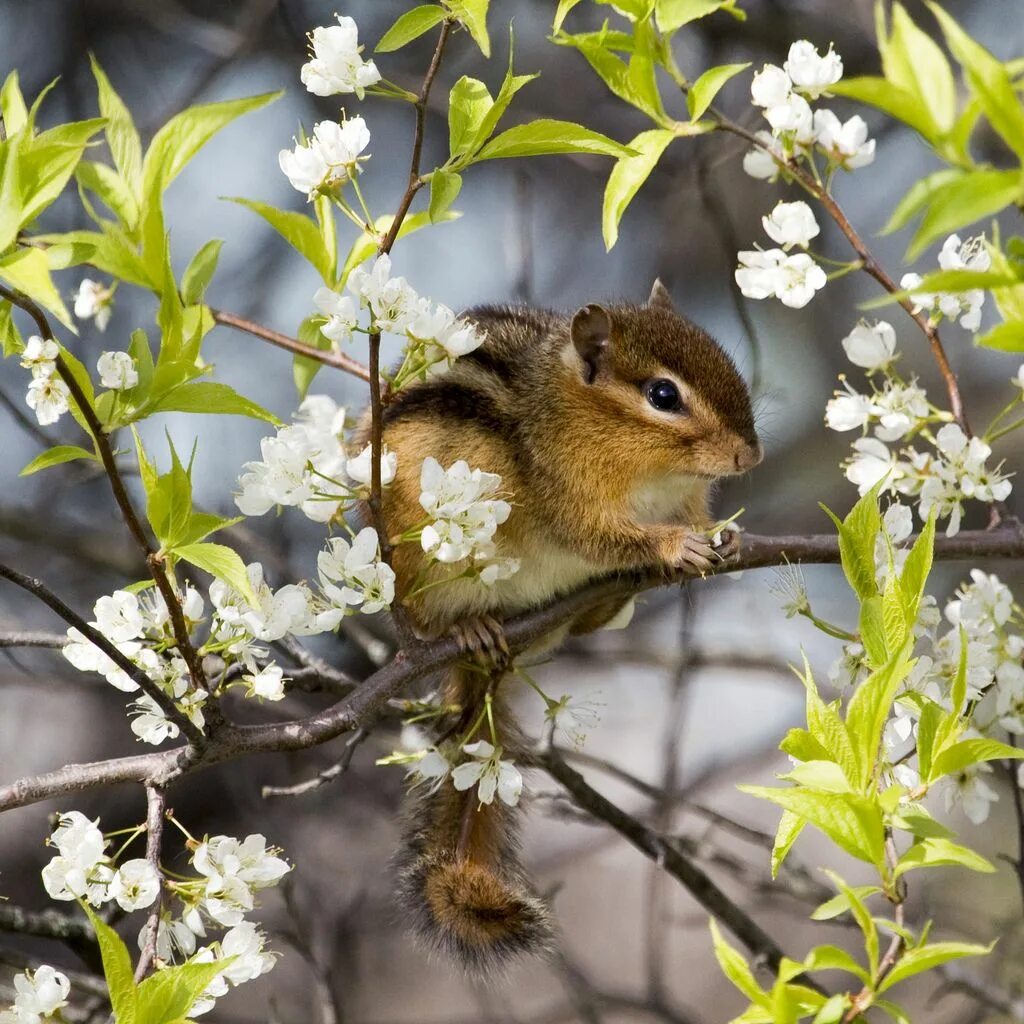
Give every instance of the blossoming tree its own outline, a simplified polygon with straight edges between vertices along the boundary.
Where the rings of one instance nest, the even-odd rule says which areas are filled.
[[[855,435],[843,471],[860,498],[832,533],[780,538],[751,533],[721,571],[781,565],[782,614],[803,616],[840,644],[826,699],[805,660],[806,722],[781,741],[793,764],[778,786],[744,788],[783,810],[769,860],[776,875],[808,826],[859,865],[857,886],[833,872],[815,920],[845,918],[862,936],[856,953],[829,943],[788,952],[677,847],[595,791],[552,740],[556,730],[576,744],[595,723],[592,705],[547,695],[527,674],[550,726],[530,764],[559,782],[579,809],[610,824],[687,888],[711,915],[711,942],[723,970],[749,1004],[736,1021],[832,1024],[876,1013],[909,1020],[889,990],[958,959],[983,956],[991,945],[933,936],[910,897],[921,872],[995,869],[939,819],[956,802],[980,825],[994,800],[993,771],[1022,757],[1013,739],[1024,731],[1024,611],[983,559],[1024,556],[1024,531],[1007,509],[1014,467],[995,462],[991,444],[1024,424],[1024,266],[1021,239],[966,231],[1009,206],[1023,207],[1024,119],[1020,62],[1000,63],[935,3],[928,4],[955,64],[898,2],[877,16],[882,76],[847,79],[840,53],[795,40],[783,65],[681,68],[673,44],[700,17],[744,17],[738,0],[616,0],[601,32],[569,31],[586,0],[553,3],[552,41],[583,58],[615,96],[653,124],[623,143],[575,122],[543,120],[502,128],[516,94],[532,79],[508,66],[497,92],[464,75],[448,95],[449,157],[436,168],[422,166],[425,109],[451,36],[464,31],[487,58],[499,13],[482,0],[410,6],[367,56],[351,16],[313,29],[299,80],[316,97],[340,97],[341,113],[280,144],[279,168],[305,201],[303,213],[237,198],[281,236],[322,281],[294,338],[210,305],[221,243],[205,244],[176,278],[162,195],[192,157],[222,126],[273,101],[272,94],[190,108],[170,119],[144,152],[131,116],[104,70],[93,61],[100,117],[43,128],[42,95],[29,106],[12,71],[0,92],[0,344],[24,372],[25,403],[42,427],[73,417],[82,443],[49,448],[22,470],[29,475],[84,461],[99,467],[149,574],[96,599],[88,621],[46,584],[0,564],[0,576],[63,618],[62,657],[125,694],[126,721],[145,753],[58,769],[0,786],[0,811],[56,797],[60,805],[40,886],[92,930],[116,1021],[173,1024],[195,1018],[276,964],[256,920],[260,894],[300,868],[263,836],[194,835],[166,801],[202,767],[255,754],[306,750],[348,732],[365,735],[398,694],[460,656],[453,641],[420,642],[404,626],[390,561],[395,546],[415,545],[434,574],[420,585],[493,587],[518,572],[495,543],[515,501],[497,476],[461,460],[447,466],[428,456],[420,480],[422,521],[398,538],[381,530],[380,499],[397,474],[396,456],[381,443],[383,409],[405,385],[444,373],[486,341],[480,329],[399,277],[401,237],[451,218],[466,174],[482,161],[554,154],[596,155],[613,161],[604,198],[603,237],[611,249],[628,206],[670,146],[700,146],[712,132],[744,139],[746,174],[787,190],[762,218],[768,246],[739,250],[734,281],[744,297],[804,309],[841,274],[867,273],[881,288],[873,307],[913,327],[914,343],[899,348],[895,323],[846,310],[834,340],[864,379],[843,382],[824,410],[825,428]],[[938,243],[937,269],[896,275],[881,265],[835,196],[880,150],[859,114],[843,121],[824,103],[845,96],[908,126],[931,148],[939,167],[894,205],[889,231],[920,219],[908,253],[913,260]],[[234,519],[203,512],[192,502],[192,459],[146,450],[134,425],[167,412],[248,416],[269,424],[257,457],[238,468]],[[517,804],[530,785],[482,717],[454,741],[406,746],[383,761],[406,766],[413,784],[475,791],[481,804]],[[246,331],[293,354],[298,410],[286,424],[212,374],[202,344],[219,324]],[[284,509],[318,524],[324,539],[308,581],[276,580],[214,536],[237,522]],[[408,183],[391,213],[374,214],[360,188],[373,144],[373,99],[410,104],[415,124]],[[402,650],[367,678],[353,682],[306,651],[301,640],[391,610]],[[953,331],[1007,355],[1005,409],[980,430],[945,355]],[[663,577],[636,575],[603,581],[504,624],[514,652],[587,606],[663,584]],[[14,979],[15,999],[0,1021],[23,1024],[72,1019],[75,989],[67,974],[39,963]],[[140,327],[87,367],[76,355],[76,322],[105,330],[119,289],[140,288],[157,297],[156,332]],[[333,686],[339,701],[308,718],[238,725],[225,698],[278,703],[303,672]],[[813,612],[797,563],[839,560],[859,608],[857,622],[837,626]],[[73,808],[77,794],[126,780],[146,789],[148,814],[135,828],[111,832]],[[312,383],[325,368],[367,383],[369,440],[356,441],[351,415]],[[385,79],[390,54],[429,32],[437,42],[417,92]],[[93,229],[44,234],[36,221],[73,183]],[[935,559],[970,559],[970,576],[943,609],[927,591]],[[720,89],[746,75],[752,116],[735,122],[714,105]],[[970,143],[982,122],[1006,144],[1008,168],[977,162]],[[925,358],[937,362],[946,392],[929,397],[915,372]],[[824,255],[820,219],[832,220],[851,252]],[[403,340],[399,365],[381,370],[382,335]],[[963,530],[962,517],[975,505],[988,508],[988,530]],[[411,721],[438,713],[429,700],[404,706]],[[983,309],[991,300],[1001,321],[980,335]],[[349,514],[365,501],[372,521],[357,531]],[[72,316],[61,292],[76,281]],[[751,957],[725,939],[720,922]]]

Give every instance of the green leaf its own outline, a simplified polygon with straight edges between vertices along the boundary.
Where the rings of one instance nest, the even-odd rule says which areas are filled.
[[[874,559],[875,541],[881,527],[881,519],[878,508],[878,484],[856,502],[844,521],[840,522],[830,510],[822,506],[824,510],[838,527],[841,560],[845,575],[850,585],[862,602],[878,596]]]
[[[87,369],[70,351],[58,342],[62,359],[67,369],[78,385],[87,401],[91,406],[95,407],[95,394],[92,382]],[[74,395],[69,395],[69,408],[72,415],[86,433],[91,435],[91,431],[87,421],[84,416]]]
[[[776,878],[784,860],[805,826],[805,822],[800,816],[788,811],[784,811],[778,825],[771,855],[771,871],[772,879]]]
[[[827,944],[813,948],[803,962],[804,968],[809,972],[834,969],[841,970],[854,975],[866,984],[870,984],[870,977],[865,969],[846,951],[833,945]]]
[[[216,543],[192,543],[176,547],[173,552],[175,556],[205,571],[228,584],[255,607],[258,603],[249,581],[243,561],[233,549]]]
[[[868,104],[909,125],[927,139],[933,138],[935,134],[935,125],[927,108],[922,101],[912,94],[898,87],[884,77],[865,76],[844,79],[829,86],[829,92]]]
[[[709,919],[709,923],[715,955],[721,969],[726,977],[735,987],[755,1004],[766,1008],[769,1004],[768,994],[757,982],[744,956],[726,941],[714,919]]]
[[[11,303],[6,300],[0,300],[0,351],[5,358],[21,351],[24,346],[19,332],[13,320]]]
[[[939,46],[913,22],[901,4],[895,3],[892,8],[892,29],[887,44],[882,48],[883,68],[887,78],[897,87],[916,97],[925,109],[936,128],[931,137],[936,137],[951,130],[956,116],[956,93],[954,80],[948,61]]]
[[[877,976],[879,960],[879,940],[877,928],[874,919],[866,907],[860,894],[861,887],[850,887],[834,872],[826,869],[826,873],[842,895],[846,898],[850,911],[863,935],[865,951],[868,959],[868,970],[871,977]]]
[[[670,129],[653,129],[641,133],[631,140],[629,147],[636,154],[621,157],[613,168],[604,193],[602,220],[603,232],[606,249],[610,251],[617,241],[619,224],[627,207],[652,171],[666,148],[676,135]]]
[[[112,1007],[117,1024],[136,1024],[138,1008],[138,992],[134,982],[132,964],[128,949],[116,932],[98,917],[86,903],[81,902],[82,908],[88,917],[96,935]]]
[[[0,252],[4,251],[14,242],[23,221],[20,179],[20,135],[0,142]]]
[[[944,710],[932,701],[927,701],[921,709],[917,732],[916,742],[920,772],[923,777],[927,778],[930,771],[931,761],[936,733],[945,714]]]
[[[872,673],[864,682],[860,684],[848,703],[846,721],[847,728],[858,754],[861,771],[858,788],[866,787],[873,774],[883,731],[899,687],[907,676],[913,664],[901,651],[896,652],[890,661]]]
[[[559,0],[554,17],[552,28],[553,33],[558,33],[560,32],[565,19],[571,10],[581,2],[581,0]]]
[[[986,955],[994,947],[995,943],[986,946],[959,942],[940,942],[904,951],[894,967],[878,986],[877,993],[882,993],[904,980],[958,958]]]
[[[198,251],[184,272],[181,279],[181,294],[186,305],[193,305],[201,303],[217,267],[223,240],[215,239],[204,244]]]
[[[978,97],[985,115],[994,129],[1019,158],[1024,159],[1024,107],[1018,97],[1007,68],[967,34],[950,15],[932,0],[925,0],[938,21],[950,50],[962,67],[972,92]]]
[[[76,179],[81,186],[93,192],[117,217],[120,222],[133,231],[139,216],[137,200],[124,181],[116,171],[104,164],[82,160],[75,170]]]
[[[958,866],[984,873],[993,873],[997,869],[987,859],[970,849],[945,838],[925,838],[911,846],[900,858],[895,869],[895,875],[899,876],[914,868],[942,866]]]
[[[905,804],[898,813],[893,815],[891,819],[893,827],[909,832],[918,838],[937,838],[950,839],[954,837],[955,833],[944,825],[934,819],[925,808],[918,804]]]
[[[996,350],[1010,352],[1024,352],[1024,321],[1015,321],[998,325],[975,339],[978,345]]]
[[[923,209],[930,204],[933,197],[944,186],[964,176],[964,171],[958,168],[945,168],[929,174],[915,182],[898,203],[886,224],[879,233],[886,235],[901,229]]]
[[[402,14],[387,31],[377,44],[374,52],[394,52],[425,33],[449,16],[444,8],[434,4],[426,4],[412,9]]]
[[[780,750],[799,761],[827,760],[831,758],[830,751],[806,729],[792,728],[786,734],[779,746]]]
[[[938,188],[934,191],[928,208],[908,248],[907,259],[912,261],[931,243],[945,235],[998,212],[1024,194],[1020,170],[1006,171],[981,169],[967,173]]]
[[[479,152],[476,159],[480,161],[491,159],[571,153],[580,153],[618,157],[629,154],[628,148],[603,135],[572,122],[547,119],[539,119],[532,122],[511,128],[490,140]]]
[[[725,10],[739,20],[745,20],[745,13],[735,7],[736,0],[656,0],[655,15],[659,30],[666,33],[671,33],[684,25],[721,10]]]
[[[489,0],[443,0],[444,4],[459,21],[463,24],[486,58],[490,58],[490,42],[486,24]]]
[[[843,793],[851,792],[850,783],[840,765],[830,760],[812,760],[797,765],[788,772],[778,776],[783,780],[796,782],[804,786],[831,792]]]
[[[640,82],[635,72],[631,74],[629,65],[609,50],[605,44],[590,35],[569,36],[563,34],[556,39],[560,44],[574,46],[584,57],[613,94],[646,114],[663,127],[667,127],[668,119],[659,99],[652,103],[649,82]]]
[[[430,187],[429,216],[431,222],[435,223],[442,219],[457,198],[462,188],[462,178],[458,173],[446,171],[439,168],[432,173]]]
[[[37,248],[22,248],[10,252],[0,260],[0,278],[17,290],[22,292],[52,314],[73,333],[78,334],[73,321],[51,277],[45,252]]]
[[[227,384],[207,381],[181,384],[160,397],[151,407],[152,412],[180,411],[201,414],[241,415],[279,425],[280,419],[256,403],[244,397]]]
[[[105,133],[115,165],[120,175],[137,202],[141,200],[143,160],[141,142],[130,113],[115,90],[94,56],[90,55],[90,62],[98,88],[100,113],[106,120]]]
[[[846,725],[834,707],[827,705],[820,699],[808,666],[803,680],[806,691],[806,710],[808,727],[812,736],[827,753],[827,758],[833,760],[841,766],[852,785],[858,785],[861,775],[861,766]]]
[[[301,355],[295,355],[293,362],[293,377],[300,401],[305,397],[313,380],[323,365],[317,360]],[[297,336],[300,341],[315,348],[326,351],[331,349],[331,341],[322,334],[321,327],[326,321],[323,316],[312,316],[303,320],[298,329]]]
[[[321,231],[316,223],[307,216],[297,212],[280,210],[266,203],[239,197],[226,197],[230,201],[246,207],[261,217],[317,270],[324,282],[328,286],[332,285],[333,260],[325,244]]]
[[[852,906],[849,893],[853,893],[856,898],[862,901],[869,896],[882,891],[878,886],[865,885],[851,887],[819,905],[810,915],[812,919],[818,921],[831,920],[851,910]]]
[[[887,661],[888,653],[884,616],[884,606],[882,597],[875,596],[864,599],[861,605],[858,626],[869,664],[873,667],[879,667]]]
[[[26,138],[22,141],[19,172],[22,201],[21,221],[23,225],[30,223],[60,195],[74,172],[90,139],[104,126],[101,118],[56,126],[30,140]]]
[[[144,980],[138,987],[138,1018],[141,1024],[173,1024],[182,1020],[213,980],[232,964],[234,957],[229,957],[210,962],[190,962],[162,969]]]
[[[46,253],[50,269],[61,269],[87,263],[106,273],[143,288],[159,290],[156,282],[121,228],[112,224],[105,224],[102,232],[82,230],[63,233],[35,236],[35,241],[49,246]]]
[[[20,131],[27,121],[28,113],[20,87],[18,73],[16,69],[8,74],[0,91],[0,115],[3,119],[7,135],[11,136]]]
[[[23,477],[31,475],[43,469],[80,459],[98,460],[96,455],[81,447],[72,445],[59,445],[45,451],[30,461],[21,471],[19,475]]]
[[[733,77],[750,66],[749,62],[734,64],[728,64],[708,69],[693,83],[687,94],[687,104],[691,119],[696,121],[706,112],[723,86]]]
[[[969,766],[982,762],[1004,759],[1024,759],[1024,748],[1017,748],[993,739],[985,738],[973,738],[958,741],[940,752],[935,756],[928,781],[932,782],[944,776],[958,773]]]
[[[849,1006],[849,995],[838,993],[827,999],[810,1024],[840,1024]]]
[[[452,157],[460,156],[471,151],[478,140],[485,118],[495,103],[483,82],[463,75],[451,89],[449,97],[449,139],[450,153]]]
[[[746,785],[738,787],[742,792],[770,801],[803,818],[820,830],[838,846],[852,856],[878,866],[884,865],[884,831],[881,811],[876,802],[866,797],[851,793],[841,794],[815,790],[804,787],[782,789]]]

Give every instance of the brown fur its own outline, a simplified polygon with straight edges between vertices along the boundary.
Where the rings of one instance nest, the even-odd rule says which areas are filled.
[[[403,388],[384,410],[384,442],[398,457],[398,476],[382,497],[388,532],[394,537],[422,520],[419,482],[422,460],[430,454],[446,467],[458,459],[501,476],[514,510],[495,538],[500,556],[520,558],[520,573],[489,588],[469,580],[429,589],[406,604],[419,630],[435,637],[484,613],[502,618],[539,605],[606,572],[686,563],[697,533],[709,526],[708,499],[713,479],[752,467],[761,458],[747,387],[724,351],[699,327],[674,312],[665,290],[656,284],[649,306],[615,305],[589,308],[583,337],[576,338],[570,317],[528,308],[485,307],[464,314],[488,334],[483,347],[458,360],[447,375]],[[549,931],[545,910],[530,890],[516,859],[512,810],[497,804],[478,810],[448,783],[429,798],[415,797],[400,863],[404,901],[422,933],[472,966],[490,965],[509,953],[542,949]],[[648,403],[643,385],[667,376],[684,390],[685,415],[660,413]],[[479,705],[486,679],[457,670],[449,680],[447,697],[470,712]],[[404,544],[394,551],[398,598],[405,598],[423,565],[417,545]],[[618,610],[611,606],[588,612],[569,628],[578,633],[601,627]],[[447,569],[435,566],[427,579],[440,579]],[[364,441],[368,434],[368,415],[361,426]],[[511,746],[506,730],[499,742]],[[601,329],[611,327],[602,345]]]

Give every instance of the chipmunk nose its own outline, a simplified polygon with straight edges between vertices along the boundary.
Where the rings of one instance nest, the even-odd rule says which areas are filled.
[[[763,450],[761,444],[755,441],[753,443],[745,445],[741,450],[737,452],[734,458],[734,464],[736,472],[744,472],[753,468],[761,462],[763,457]]]

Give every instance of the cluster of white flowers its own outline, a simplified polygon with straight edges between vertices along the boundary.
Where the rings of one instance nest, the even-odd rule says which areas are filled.
[[[193,684],[184,661],[179,655],[164,653],[174,642],[173,630],[166,605],[161,594],[153,589],[140,595],[120,589],[109,596],[101,597],[94,605],[94,621],[89,624],[105,637],[117,650],[141,669],[170,696],[197,727],[202,729],[204,722],[202,709],[209,695],[205,690]],[[136,693],[139,685],[105,653],[73,626],[67,630],[68,643],[63,648],[64,657],[78,670],[100,673],[113,686],[125,692]],[[143,693],[131,707],[132,729],[143,742],[158,744],[179,734],[178,726],[167,718],[152,698]],[[180,599],[187,625],[193,625],[203,620],[204,606],[201,594],[188,586]]]
[[[354,456],[347,450],[344,439],[347,412],[327,395],[309,395],[302,402],[292,424],[281,428],[275,434],[261,441],[262,460],[246,463],[238,482],[240,489],[235,496],[236,505],[244,515],[261,516],[276,506],[297,506],[312,521],[325,523],[335,518],[360,496],[368,492],[372,458],[370,445]],[[385,449],[381,459],[381,477],[384,486],[392,482],[397,470],[397,457]]]
[[[310,201],[323,192],[334,192],[360,172],[359,162],[368,158],[361,155],[370,142],[370,133],[363,118],[358,115],[343,122],[323,121],[315,124],[312,136],[304,141],[297,141],[293,149],[284,149],[279,152],[279,166],[295,189],[305,194]]]
[[[321,97],[354,93],[362,100],[366,89],[381,81],[381,76],[374,62],[362,60],[356,23],[351,17],[337,16],[338,26],[316,27],[309,37],[312,58],[301,68],[300,77],[309,92]]]
[[[852,443],[853,454],[845,465],[846,477],[864,494],[882,480],[887,492],[917,498],[917,509],[923,521],[934,509],[938,518],[948,519],[947,536],[959,532],[965,500],[991,502],[1004,500],[1012,490],[1010,480],[987,465],[992,448],[978,437],[968,438],[947,412],[934,407],[916,381],[904,382],[893,369],[897,357],[895,331],[884,321],[873,324],[861,322],[841,342],[850,361],[864,369],[869,379],[870,393],[861,393],[842,377],[844,387],[827,403],[825,421],[835,431],[872,430],[874,436],[861,436]],[[889,444],[924,438],[932,448],[924,452],[908,445],[893,451]],[[931,426],[945,424],[932,435]]]
[[[909,273],[901,277],[901,288],[912,292],[911,298],[915,304],[915,313],[926,309],[933,318],[944,317],[951,320],[959,320],[960,325],[971,332],[976,332],[980,326],[985,293],[981,288],[971,289],[962,293],[929,293],[916,290],[922,282],[921,274]],[[945,240],[938,257],[939,268],[944,271],[965,270],[980,272],[987,271],[991,265],[991,257],[986,247],[984,236],[974,236],[963,243],[958,235],[952,234]]]
[[[92,821],[79,812],[73,811],[60,815],[57,827],[47,842],[59,852],[42,870],[43,885],[51,898],[61,901],[85,900],[94,906],[100,906],[112,900],[127,912],[151,907],[159,896],[161,885],[157,870],[146,859],[129,859],[116,867],[105,851],[107,843],[98,826],[98,820]]]
[[[446,470],[431,456],[423,461],[420,482],[420,505],[431,519],[420,535],[421,548],[439,562],[448,564],[470,561],[469,575],[477,575],[487,586],[513,575],[519,568],[518,559],[498,557],[493,539],[498,526],[507,520],[511,512],[509,503],[499,497],[501,476],[470,468],[464,460],[459,460]]]
[[[403,277],[392,277],[392,261],[386,253],[377,257],[372,270],[356,267],[349,275],[347,286],[355,299],[323,287],[314,294],[314,304],[326,319],[320,330],[332,343],[339,344],[349,341],[356,330],[404,335],[407,339],[402,363],[391,385],[397,389],[411,379],[424,379],[446,372],[457,358],[479,348],[486,336],[469,322],[456,316],[451,309],[418,294]],[[367,328],[360,328],[358,306],[370,310],[370,322]]]
[[[775,297],[790,308],[802,308],[811,300],[816,292],[826,285],[827,276],[808,253],[789,254],[788,250],[795,245],[806,249],[812,239],[819,234],[820,229],[810,207],[802,200],[790,203],[779,202],[770,216],[762,218],[765,231],[782,248],[746,250],[738,253],[739,266],[735,272],[735,279],[744,296],[755,299]]]
[[[26,403],[33,409],[40,425],[52,425],[68,410],[70,390],[56,371],[56,360],[59,355],[59,347],[53,339],[44,339],[39,336],[30,336],[21,354],[20,366],[31,371],[31,377],[26,396]]]
[[[319,553],[317,562],[320,583],[326,598],[339,610],[357,606],[363,614],[373,614],[391,605],[395,592],[395,574],[389,565],[380,559],[378,535],[375,529],[368,527],[360,531],[350,543],[339,537],[329,539],[326,548]]]
[[[55,1014],[69,1002],[70,982],[67,976],[48,965],[42,965],[35,970],[14,975],[15,1000],[8,1010],[0,1011],[0,1024],[39,1024],[43,1021],[56,1020]]]
[[[103,332],[108,324],[112,314],[114,293],[117,285],[105,286],[99,282],[86,278],[81,281],[78,291],[73,298],[75,316],[84,320],[93,318],[98,329]]]
[[[830,48],[824,56],[807,40],[792,43],[784,67],[768,64],[755,74],[751,86],[753,104],[762,109],[771,130],[756,133],[764,148],[753,148],[744,158],[743,165],[746,172],[755,178],[774,181],[781,171],[775,157],[785,160],[807,158],[816,150],[826,157],[831,167],[852,170],[872,163],[875,153],[875,141],[867,139],[867,125],[860,116],[854,116],[844,123],[829,109],[812,110],[808,101],[817,99],[843,76],[842,58]]]

